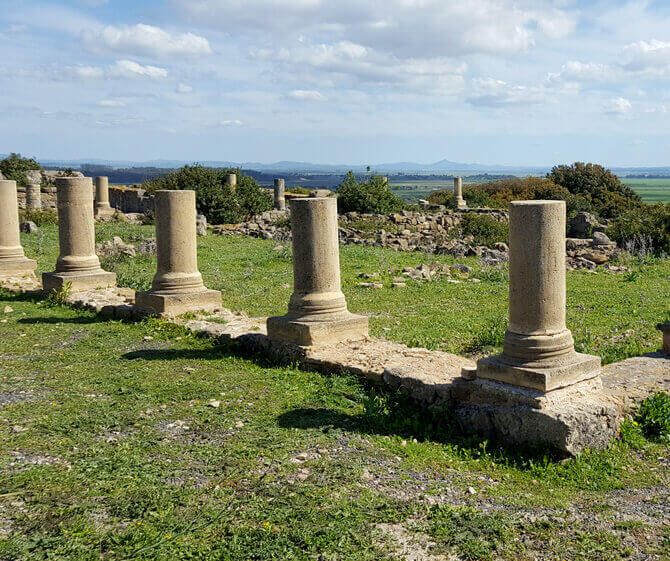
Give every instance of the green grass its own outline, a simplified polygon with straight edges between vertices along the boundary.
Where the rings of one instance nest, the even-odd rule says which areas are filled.
[[[469,559],[625,560],[634,552],[659,559],[664,548],[659,489],[668,479],[661,458],[668,457],[668,444],[647,438],[632,422],[626,425],[623,437],[608,449],[563,462],[462,435],[444,412],[427,410],[375,390],[350,375],[324,376],[291,367],[278,367],[262,357],[245,355],[235,348],[195,337],[181,328],[155,320],[133,323],[103,321],[94,314],[0,292],[0,311],[8,305],[14,310],[0,316],[0,450],[0,560],[141,560],[386,560],[403,558],[398,535],[405,536],[410,550]],[[406,291],[356,289],[356,274],[424,262],[428,257],[345,246],[342,251],[344,289],[353,310],[371,313],[374,333],[438,348],[460,348],[477,340],[494,345],[500,337],[486,337],[494,320],[504,318],[507,288],[504,282],[412,284]],[[605,275],[569,274],[569,318],[577,334],[590,329],[589,345],[602,345],[624,330],[645,349],[657,346],[658,332],[646,332],[646,321],[664,307],[662,284],[668,276],[667,262],[644,267],[634,283]],[[199,240],[200,262],[207,284],[222,290],[228,306],[256,314],[283,313],[290,290],[290,255],[264,240],[212,236]],[[57,251],[55,231],[45,225],[40,234],[22,237],[29,256],[38,258],[41,271],[53,267]],[[109,262],[129,285],[147,286],[154,268],[151,259]],[[99,241],[120,234],[128,242],[152,234],[151,226],[99,225]],[[618,516],[618,509],[642,496],[640,521]],[[210,399],[221,401],[218,408],[207,406]]]
[[[461,353],[478,354],[485,346],[500,348],[506,323],[508,285],[504,271],[482,271],[474,258],[455,259],[451,257],[402,252],[358,246],[345,246],[340,250],[343,288],[352,311],[369,315],[373,334],[410,345]],[[599,273],[568,272],[567,318],[578,348],[583,351],[601,355],[606,363],[656,350],[660,345],[660,336],[654,325],[668,316],[667,279],[670,274],[670,260],[659,260],[643,266],[634,266],[637,273],[634,277]],[[292,272],[290,242],[277,251],[275,242],[236,236],[216,237],[212,235],[199,239],[199,266],[208,287],[222,291],[224,305],[235,311],[245,311],[258,317],[285,313],[292,286]],[[422,283],[409,281],[406,289],[388,288],[393,277],[405,267],[433,262],[452,264],[458,262],[474,266],[482,282],[454,284],[445,281]],[[155,269],[155,257],[103,260],[104,267],[117,273],[120,285],[140,289],[148,289]],[[37,259],[40,271],[52,270],[57,257],[57,227],[45,225],[37,235],[24,235],[22,239],[28,256]],[[154,236],[153,227],[118,224],[100,224],[95,237],[101,242],[119,234],[127,243],[137,243],[141,238]],[[382,291],[357,287],[360,272],[379,273],[386,286]]]
[[[670,177],[668,178],[621,178],[622,182],[637,192],[642,198],[644,202],[649,203],[663,202],[664,203],[670,202]]]

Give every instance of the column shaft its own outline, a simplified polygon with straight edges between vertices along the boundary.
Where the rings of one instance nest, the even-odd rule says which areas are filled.
[[[278,210],[285,210],[285,179],[274,179],[274,208]]]
[[[41,210],[42,206],[41,201],[41,184],[28,184],[26,188],[26,208],[33,210]]]
[[[24,257],[23,249],[20,241],[19,220],[17,190],[16,182],[11,180],[0,180],[0,260],[4,260],[15,259]]]

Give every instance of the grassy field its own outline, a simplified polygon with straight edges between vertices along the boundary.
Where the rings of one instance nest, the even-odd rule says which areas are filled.
[[[665,203],[670,202],[670,178],[621,178],[622,182],[637,192],[642,198],[644,202],[649,203],[661,202]]]
[[[390,185],[392,190],[400,197],[404,200],[414,203],[423,198],[427,198],[432,191],[443,189],[449,189],[453,188],[453,181],[423,179],[419,181],[400,182],[391,180]],[[666,202],[670,202],[670,178],[649,179],[647,178],[621,178],[622,182],[636,191],[646,203]],[[466,176],[464,183],[469,182]]]
[[[447,414],[420,410],[398,398],[382,394],[350,375],[324,376],[274,364],[230,346],[222,346],[155,319],[134,324],[100,320],[95,315],[0,292],[0,366],[0,560],[177,560],[476,560],[480,559],[606,561],[667,559],[668,445],[646,439],[632,422],[627,422],[621,439],[603,451],[560,462],[529,451],[507,450],[489,442],[462,436]],[[370,291],[355,286],[358,272],[379,272],[429,261],[436,257],[346,246],[342,250],[343,285],[352,310],[369,314],[374,334],[411,344],[477,354],[499,345],[505,317],[507,284],[502,273],[477,270],[481,283],[410,283],[407,289]],[[580,347],[614,357],[656,349],[661,338],[652,326],[667,313],[667,289],[670,267],[667,261],[637,266],[637,274],[626,277],[569,273],[569,324]],[[267,240],[210,236],[199,240],[199,260],[207,285],[222,290],[225,304],[233,309],[263,315],[284,312],[291,285],[290,252]],[[118,272],[121,285],[147,287],[155,265],[150,258],[107,260],[105,266]],[[38,259],[41,271],[52,269],[57,254],[55,226],[22,238],[28,256]],[[99,225],[98,241],[119,235],[129,243],[152,234],[151,226]]]

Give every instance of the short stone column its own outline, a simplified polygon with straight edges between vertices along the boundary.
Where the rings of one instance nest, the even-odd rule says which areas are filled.
[[[109,199],[109,194],[108,177],[104,176],[99,176],[95,178],[95,216],[110,215],[114,214],[115,210],[110,206]]]
[[[467,204],[462,195],[462,177],[454,177],[454,201],[457,208],[466,208]]]
[[[477,377],[546,392],[599,376],[601,361],[599,357],[575,352],[573,338],[566,326],[566,291],[565,236],[566,210],[565,201],[514,201],[510,204],[509,325],[505,335],[502,355],[479,360],[477,364]]]
[[[228,174],[226,178],[226,185],[230,188],[233,193],[236,191],[237,179],[237,175],[235,174]]]
[[[151,312],[162,315],[178,315],[188,312],[213,311],[222,309],[222,299],[220,291],[206,289],[197,265],[196,204],[195,190],[159,190],[154,194],[157,254],[157,271],[154,277],[150,291],[136,293],[136,306]]]
[[[32,276],[36,267],[36,261],[26,258],[20,241],[17,187],[16,182],[12,180],[0,180],[0,277],[19,276]]]
[[[267,322],[268,334],[270,338],[306,346],[332,344],[347,340],[358,340],[368,337],[368,317],[351,314],[348,310],[344,295],[341,290],[337,211],[337,202],[335,198],[301,198],[290,201],[293,255],[294,290],[289,302],[288,313],[283,316],[269,318]]]
[[[43,273],[43,287],[46,292],[63,290],[68,285],[73,292],[86,291],[116,286],[116,274],[102,270],[98,256],[95,253],[95,232],[92,185],[91,177],[60,177],[55,180],[57,192],[57,205],[59,224],[59,238],[60,254],[57,261],[55,272]]]
[[[26,187],[26,208],[30,210],[41,210],[42,206],[41,197],[41,184],[28,184]]]
[[[286,206],[285,199],[285,180],[280,178],[274,180],[274,208],[277,210],[285,210]]]

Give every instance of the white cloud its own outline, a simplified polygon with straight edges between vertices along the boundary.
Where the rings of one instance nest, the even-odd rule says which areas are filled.
[[[94,66],[81,66],[67,67],[64,69],[63,76],[58,76],[59,79],[65,78],[80,79],[84,80],[108,78],[109,79],[148,79],[155,80],[167,78],[168,72],[166,69],[149,65],[145,66],[130,60],[119,60],[106,68]]]
[[[595,63],[591,62],[585,63],[578,61],[569,61],[563,64],[559,73],[553,74],[550,73],[548,77],[549,81],[560,82],[571,82],[578,83],[601,82],[614,81],[620,77],[620,73],[617,69],[605,64]]]
[[[176,92],[182,94],[190,93],[193,91],[193,87],[182,83],[179,83],[176,88]]]
[[[307,101],[325,101],[325,97],[318,91],[314,90],[294,90],[289,93],[289,97],[290,97],[296,100]]]
[[[605,114],[622,116],[630,113],[632,109],[632,103],[628,99],[621,97],[617,97],[609,100],[605,105],[603,111]]]
[[[670,41],[653,40],[647,41],[638,41],[627,46],[624,50],[625,61],[623,66],[627,71],[645,73],[656,76],[661,77],[670,75]]]
[[[242,126],[243,122],[239,120],[235,119],[237,120],[224,120],[220,121],[220,126],[225,127],[235,127]]]
[[[473,106],[498,108],[508,106],[526,106],[539,104],[547,102],[549,97],[549,93],[544,87],[534,87],[510,84],[504,81],[489,78],[485,79],[477,79],[473,80],[473,91],[466,100]]]
[[[101,29],[88,29],[83,31],[82,38],[86,47],[93,52],[102,53],[121,53],[134,56],[152,56],[156,57],[202,55],[211,53],[212,51],[208,40],[192,33],[172,34],[158,27],[142,24],[135,25],[107,26]]]
[[[155,79],[162,79],[167,78],[168,72],[166,69],[150,65],[142,65],[133,61],[127,60],[118,60],[107,70],[107,76],[114,78],[121,78],[132,79],[136,78]]]
[[[97,104],[103,107],[115,108],[124,107],[127,105],[126,101],[121,99],[103,99]]]

